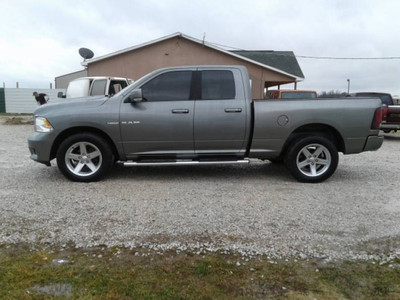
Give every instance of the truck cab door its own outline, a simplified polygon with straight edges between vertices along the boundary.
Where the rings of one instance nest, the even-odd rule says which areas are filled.
[[[193,156],[194,152],[193,134],[194,100],[191,99],[192,73],[191,69],[181,71],[167,71],[156,76],[141,85],[143,101],[138,103],[126,103],[122,102],[120,110],[120,128],[122,141],[125,153],[128,159],[134,159],[153,156],[158,158],[163,157],[183,158]]]
[[[197,155],[205,155],[209,154],[218,155],[236,155],[243,156],[246,150],[246,142],[250,128],[248,124],[250,121],[250,109],[246,100],[241,73],[238,69],[217,70],[199,68],[200,73],[201,89],[199,97],[195,103],[194,129],[195,151]]]

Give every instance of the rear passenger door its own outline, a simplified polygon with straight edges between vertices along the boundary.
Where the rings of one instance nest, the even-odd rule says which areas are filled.
[[[237,87],[237,83],[242,83],[241,74],[239,70],[235,69],[224,70],[218,69],[209,69],[199,68],[197,74],[198,82],[201,82],[195,103],[194,128],[195,152],[197,155],[208,154],[214,154],[229,155],[242,154],[245,152],[246,120],[247,116],[245,94],[242,87]]]

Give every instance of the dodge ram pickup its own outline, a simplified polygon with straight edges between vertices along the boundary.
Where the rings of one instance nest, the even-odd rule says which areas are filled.
[[[252,100],[249,76],[246,68],[242,66],[187,66],[159,69],[145,76],[113,96],[88,99],[82,98],[42,106],[34,112],[35,130],[27,140],[32,160],[51,166],[50,161],[56,158],[59,170],[71,180],[86,182],[100,179],[114,163],[118,162],[128,166],[152,165],[247,164],[252,159],[284,161],[292,176],[302,182],[320,182],[330,177],[336,170],[338,163],[338,152],[350,154],[379,149],[383,142],[383,137],[378,134],[382,118],[382,107],[379,99],[366,99],[362,102],[347,98],[330,100]]]

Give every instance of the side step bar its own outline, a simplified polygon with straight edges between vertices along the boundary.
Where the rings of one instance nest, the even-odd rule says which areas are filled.
[[[250,162],[247,158],[243,160],[227,161],[179,161],[157,162],[124,162],[123,165],[127,167],[132,166],[158,166],[189,165],[208,165],[229,164],[247,164]]]

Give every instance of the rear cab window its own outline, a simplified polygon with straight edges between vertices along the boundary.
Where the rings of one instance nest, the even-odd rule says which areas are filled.
[[[281,98],[284,99],[307,99],[316,98],[316,94],[312,92],[282,92],[281,94]]]

